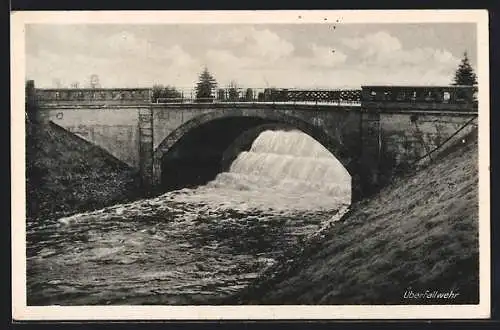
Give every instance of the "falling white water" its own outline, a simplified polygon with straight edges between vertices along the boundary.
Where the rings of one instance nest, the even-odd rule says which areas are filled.
[[[206,185],[195,190],[194,194],[186,194],[186,199],[192,201],[202,198],[223,206],[234,207],[236,203],[240,208],[290,210],[327,210],[336,209],[341,205],[350,204],[351,194],[351,177],[341,163],[323,146],[306,134],[296,130],[292,131],[263,131],[253,143],[249,151],[243,152],[232,163],[228,172],[221,173],[211,182]]]

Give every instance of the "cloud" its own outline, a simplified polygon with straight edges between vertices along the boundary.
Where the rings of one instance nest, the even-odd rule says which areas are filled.
[[[342,39],[341,43],[348,48],[354,50],[363,57],[369,57],[376,56],[380,54],[388,54],[402,50],[402,45],[398,38],[392,36],[388,33],[383,31],[378,32],[359,38],[346,38]]]
[[[239,55],[256,58],[267,61],[274,62],[282,58],[288,57],[294,51],[294,47],[292,43],[273,32],[267,29],[258,29],[254,27],[244,26],[221,32],[215,37],[215,45],[219,48],[225,48],[238,49]]]
[[[62,85],[67,87],[74,82],[79,82],[80,86],[87,86],[91,74],[99,74],[101,86],[108,87],[122,86],[126,87],[149,86],[156,82],[161,83],[170,83],[191,84],[189,73],[198,70],[202,63],[178,44],[165,45],[148,38],[140,38],[135,34],[129,31],[120,31],[97,36],[85,35],[85,29],[71,28],[67,31],[52,28],[39,30],[31,44],[38,46],[27,52],[27,77],[36,80],[37,85],[48,87],[56,80],[60,81]],[[41,41],[49,41],[44,48],[40,47]],[[75,44],[76,35],[81,39]]]
[[[119,33],[111,35],[103,39],[102,46],[106,51],[108,57],[115,56],[122,58],[132,58],[137,57],[143,59],[163,61],[166,64],[170,64],[174,66],[188,67],[198,65],[200,64],[194,57],[187,52],[178,44],[174,44],[170,46],[166,46],[162,44],[146,38],[139,38],[134,34],[128,31],[124,31]]]
[[[347,59],[347,55],[341,51],[333,49],[329,47],[319,46],[313,43],[310,47],[312,51],[313,56],[311,61],[315,66],[324,67],[335,67],[345,63]]]
[[[245,66],[245,64],[248,64],[248,58],[239,57],[235,56],[233,52],[227,50],[215,49],[211,49],[207,51],[206,56],[209,66],[214,65],[218,66],[223,65],[233,68],[237,67],[240,68]]]
[[[240,79],[247,80],[252,76],[255,82],[271,82],[276,85],[290,86],[294,84],[327,85],[331,84],[358,85],[373,83],[424,84],[432,84],[433,80],[440,84],[447,84],[459,60],[450,52],[444,49],[437,49],[429,47],[406,49],[398,38],[384,31],[379,31],[359,37],[341,39],[339,45],[333,46],[311,42],[307,44],[305,53],[298,57],[293,51],[294,47],[289,41],[268,30],[261,30],[251,27],[243,27],[220,33],[215,39],[214,48],[207,52],[207,61],[222,80]],[[251,69],[257,70],[266,78],[257,79],[257,75],[249,73]]]
[[[276,34],[271,32],[268,30],[263,30],[258,32],[255,36],[255,44],[250,47],[247,47],[250,56],[255,56],[270,60],[271,61],[275,61],[281,58],[287,57],[294,51],[294,46],[289,42],[281,38]]]
[[[442,49],[437,49],[429,47],[404,49],[400,40],[386,32],[379,31],[359,38],[342,39],[341,44],[352,54],[352,58],[356,61],[366,64],[385,66],[390,65],[393,67],[409,65],[421,66],[424,68],[428,66],[455,65],[458,60],[449,51]]]
[[[361,37],[349,39],[345,38],[341,40],[341,44],[345,47],[351,67],[356,67],[363,72],[365,72],[365,80],[364,84],[376,83],[393,84],[403,84],[407,85],[414,84],[449,84],[452,75],[460,60],[448,50],[429,47],[424,47],[404,48],[401,41],[396,37],[384,31],[379,31]]]
[[[173,66],[183,68],[192,68],[199,67],[201,62],[185,51],[182,47],[178,45],[173,46],[165,49],[165,48],[161,51],[155,52],[152,57],[158,60],[166,60],[170,61]]]
[[[344,86],[358,87],[364,84],[448,84],[459,61],[444,45],[431,47],[420,40],[418,47],[411,47],[398,38],[396,32],[376,31],[350,38],[345,37],[335,40],[331,38],[298,38],[294,35],[281,33],[271,27],[233,26],[229,29],[224,27],[209,33],[199,29],[194,32],[183,31],[178,38],[172,32],[171,37],[165,38],[160,29],[157,34],[141,32],[132,28],[121,28],[105,29],[74,27],[32,29],[27,48],[27,74],[41,86],[51,86],[55,78],[67,86],[74,80],[85,86],[91,74],[98,73],[102,85],[106,87],[122,87],[149,86],[155,83],[169,84],[181,87],[192,87],[203,66],[207,66],[222,87],[235,79],[240,86],[263,87],[271,85],[278,87],[317,88],[334,88]]]
[[[131,32],[124,31],[122,32],[110,35],[100,40],[97,47],[105,47],[107,54],[117,54],[121,56],[143,56],[149,53],[153,52],[153,45],[147,40],[143,39],[139,39]]]

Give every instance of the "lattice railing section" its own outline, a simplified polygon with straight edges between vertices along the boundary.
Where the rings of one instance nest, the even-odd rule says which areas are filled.
[[[304,102],[327,103],[361,103],[361,90],[307,90],[285,89],[270,88],[262,89],[249,89],[243,90],[245,89],[219,89],[215,95],[213,100],[217,102]]]
[[[285,92],[287,101],[306,101],[319,102],[342,103],[357,103],[361,101],[361,90],[289,90]]]

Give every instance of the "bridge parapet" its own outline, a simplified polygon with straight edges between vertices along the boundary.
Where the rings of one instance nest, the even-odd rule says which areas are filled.
[[[76,104],[80,105],[93,104],[142,104],[151,102],[151,89],[147,88],[126,88],[106,89],[102,88],[90,89],[79,89],[73,88],[71,89],[36,89],[36,100],[39,105],[55,104],[56,105],[71,105]]]
[[[181,98],[153,98],[152,88],[112,88],[78,89],[74,88],[52,89],[35,89],[36,101],[40,106],[53,105],[125,105],[159,103],[290,103],[300,103],[360,105],[364,108],[394,109],[409,110],[448,110],[477,111],[477,103],[475,95],[477,88],[473,86],[363,86],[361,90],[304,90],[268,88],[261,91],[257,89],[236,90],[232,93],[230,89],[219,89],[212,98],[200,100],[192,97],[193,93],[180,93]]]
[[[442,110],[477,111],[477,102],[476,97],[477,87],[473,86],[363,86],[361,94],[362,104],[363,109],[374,109],[428,110]]]

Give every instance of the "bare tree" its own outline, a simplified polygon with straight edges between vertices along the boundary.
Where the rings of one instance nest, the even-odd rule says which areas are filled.
[[[57,88],[61,88],[62,86],[61,80],[58,78],[54,78],[52,81],[53,87]]]
[[[157,103],[158,99],[170,99],[171,101],[175,101],[177,102],[182,100],[180,100],[182,97],[182,93],[178,91],[175,87],[172,86],[154,85],[152,89],[152,101]]]
[[[99,76],[96,74],[92,74],[90,77],[90,88],[94,89],[96,88],[100,88]]]

